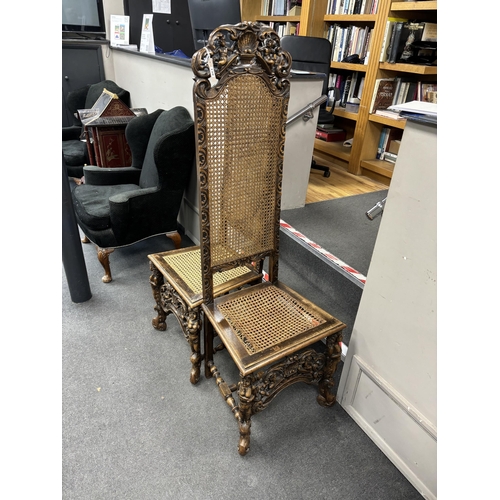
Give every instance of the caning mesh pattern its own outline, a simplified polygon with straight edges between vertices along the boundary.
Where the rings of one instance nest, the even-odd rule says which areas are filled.
[[[165,261],[189,287],[195,294],[202,293],[201,255],[199,249],[194,249],[196,250],[183,252],[171,255],[167,255],[163,257]],[[213,274],[214,287],[220,285],[230,280],[246,274],[249,268],[243,267],[239,267],[229,270]]]
[[[228,322],[243,343],[249,354],[254,354],[279,343],[326,322],[326,320],[284,291],[273,286],[258,289],[255,293],[248,293],[239,297],[233,297],[218,305],[219,310],[223,313]]]
[[[233,261],[236,257],[244,257],[265,251],[273,247],[273,235],[276,205],[276,170],[279,163],[279,140],[282,124],[282,98],[273,96],[262,79],[254,75],[245,75],[228,81],[227,85],[216,98],[206,101],[207,160],[209,191],[211,266]]]

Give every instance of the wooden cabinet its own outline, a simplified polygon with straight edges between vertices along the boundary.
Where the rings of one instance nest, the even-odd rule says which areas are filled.
[[[365,81],[358,113],[353,113],[337,106],[334,112],[338,126],[345,129],[349,138],[353,138],[353,148],[347,148],[338,143],[329,143],[316,139],[314,153],[320,158],[332,161],[343,166],[351,173],[357,175],[364,175],[389,185],[394,166],[388,162],[375,159],[380,133],[383,125],[404,129],[405,121],[397,121],[370,114],[369,110],[376,80],[380,78],[391,78],[411,74],[423,81],[437,81],[437,67],[411,64],[398,64],[380,63],[379,59],[388,17],[415,19],[431,22],[437,22],[437,1],[421,1],[411,2],[399,0],[379,0],[376,14],[350,15],[326,15],[328,0],[303,0],[300,16],[263,16],[261,10],[263,1],[241,0],[242,20],[256,20],[268,23],[277,22],[287,22],[300,23],[299,35],[326,37],[329,26],[334,23],[347,25],[368,26],[373,29],[370,44],[370,53],[367,65],[336,62],[331,62],[331,71],[347,73],[357,71],[364,73]]]

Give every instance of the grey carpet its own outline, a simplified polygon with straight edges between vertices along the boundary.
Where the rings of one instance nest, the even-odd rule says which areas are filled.
[[[376,238],[380,224],[381,216],[370,222],[364,213],[387,196],[387,189],[367,194],[351,196],[343,198],[308,204],[304,207],[282,211],[281,218],[310,239],[361,273],[367,275]]]
[[[265,411],[253,417],[251,450],[245,458],[237,454],[238,428],[229,408],[224,402],[213,380],[201,379],[196,387],[189,383],[189,349],[176,320],[169,315],[167,332],[156,331],[151,325],[154,303],[149,282],[148,254],[172,248],[170,240],[161,236],[113,252],[110,257],[113,281],[107,285],[101,282],[102,271],[92,244],[83,246],[92,295],[89,301],[78,304],[72,303],[64,271],[62,277],[62,494],[63,500],[216,499],[250,498],[257,499],[286,499],[419,500],[421,496],[339,405],[326,410],[316,403],[316,388],[300,384],[287,388]],[[283,263],[281,278],[301,284],[301,275],[294,275],[294,266]],[[231,367],[226,353],[218,353],[220,367]],[[314,293],[314,286],[307,282],[305,290]]]

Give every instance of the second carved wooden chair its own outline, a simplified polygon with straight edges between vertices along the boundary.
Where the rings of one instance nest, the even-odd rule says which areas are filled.
[[[190,382],[195,385],[199,380],[203,355],[201,351],[201,338],[202,320],[201,305],[203,300],[202,289],[201,264],[200,249],[198,245],[149,255],[151,274],[150,279],[157,315],[152,321],[153,328],[164,332],[167,327],[166,319],[169,314],[174,314],[180,325],[191,350],[191,360]],[[262,274],[258,267],[250,265],[238,267],[218,274],[215,279],[215,287],[214,292],[216,296],[224,294],[252,282],[262,281]]]
[[[192,68],[195,75],[194,94],[200,200],[201,266],[203,299],[205,375],[214,378],[224,399],[231,409],[239,427],[238,452],[243,456],[249,451],[251,417],[265,408],[281,390],[297,382],[315,383],[319,386],[318,403],[330,407],[335,401],[333,376],[341,356],[341,343],[344,324],[278,280],[281,188],[282,182],[285,132],[290,86],[288,78],[291,66],[291,56],[281,49],[279,36],[267,25],[247,22],[233,26],[225,24],[212,32],[206,46],[192,56]],[[223,295],[217,293],[217,276],[223,272],[264,260],[267,266],[269,279]],[[214,361],[214,339],[220,337],[220,345],[226,348],[240,375],[239,380],[233,384],[226,383]]]

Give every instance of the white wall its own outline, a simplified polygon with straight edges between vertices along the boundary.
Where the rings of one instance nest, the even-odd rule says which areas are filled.
[[[408,122],[398,156],[363,293],[355,322],[339,387],[339,400],[344,408],[426,498],[436,498],[437,492],[437,293],[436,160],[437,138],[436,127]]]

